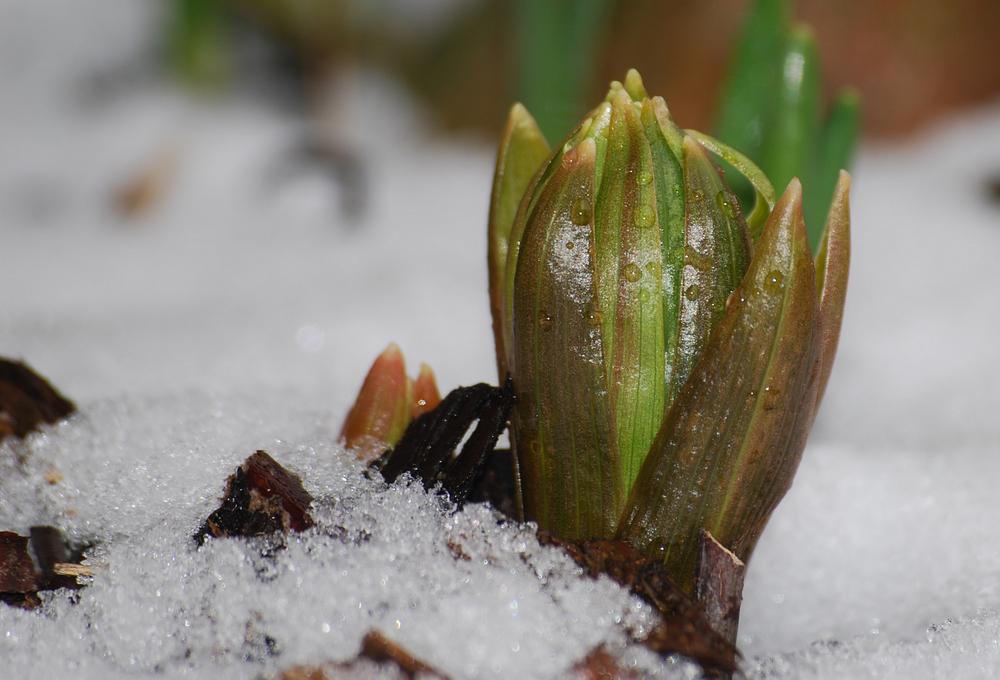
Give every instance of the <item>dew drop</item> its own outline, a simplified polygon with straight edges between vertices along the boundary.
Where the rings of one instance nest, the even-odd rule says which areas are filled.
[[[573,241],[568,241],[565,246],[568,250],[572,250],[575,246]]]
[[[590,202],[588,199],[582,197],[575,200],[571,207],[571,221],[578,226],[582,226],[590,223],[592,214]]]
[[[684,292],[686,299],[693,302],[698,298],[700,292],[698,284],[693,284],[688,286]]]
[[[600,311],[593,311],[589,310],[585,312],[585,320],[589,326],[598,326],[603,322],[603,317]]]
[[[706,271],[711,268],[712,262],[710,257],[690,248],[684,250],[684,264],[692,266],[701,271]]]
[[[704,199],[704,192],[699,189],[692,189],[691,196],[694,201],[700,201]]]
[[[780,293],[783,288],[783,273],[776,269],[770,271],[766,276],[764,280],[763,286],[766,292],[771,295],[776,295]]]
[[[637,209],[634,217],[635,225],[640,229],[653,227],[656,222],[656,214],[652,207],[648,205],[643,205]]]
[[[624,275],[627,280],[631,282],[637,282],[642,276],[642,271],[635,263],[629,263],[624,268]]]
[[[642,302],[648,302],[650,298],[650,294],[648,290],[642,288],[639,292],[638,298]]]
[[[542,331],[547,331],[551,329],[552,325],[552,319],[545,309],[541,309],[538,314],[538,324]]]
[[[645,186],[650,184],[653,178],[652,173],[648,169],[644,169],[640,171],[637,180],[638,184]]]
[[[540,455],[542,450],[539,440],[531,440],[529,445],[532,453],[535,455]]]
[[[735,219],[736,215],[736,208],[734,203],[735,199],[728,191],[723,190],[718,193],[716,198],[720,211],[729,219]]]

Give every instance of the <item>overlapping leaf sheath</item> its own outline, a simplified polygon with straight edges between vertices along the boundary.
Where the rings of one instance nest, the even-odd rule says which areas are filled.
[[[824,358],[817,281],[801,211],[801,186],[794,179],[770,215],[748,273],[729,301],[727,312],[662,426],[629,499],[618,534],[649,552],[661,552],[674,577],[687,589],[693,585],[699,529],[706,528],[741,559],[746,560],[772,511],[791,483],[813,419]]]

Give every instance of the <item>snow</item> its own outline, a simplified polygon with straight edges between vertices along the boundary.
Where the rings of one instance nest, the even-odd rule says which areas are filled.
[[[380,631],[453,677],[557,677],[599,642],[653,677],[693,677],[693,667],[626,646],[623,625],[641,629],[652,621],[649,609],[607,580],[586,580],[568,558],[481,506],[461,511],[411,485],[388,488],[365,478],[333,440],[370,362],[391,341],[399,342],[414,369],[424,360],[434,367],[442,390],[496,378],[485,290],[485,218],[494,152],[485,140],[434,138],[424,117],[392,83],[374,74],[364,90],[370,209],[359,223],[340,217],[337,189],[315,167],[282,174],[305,131],[293,112],[251,90],[212,100],[191,99],[161,79],[129,76],[152,71],[156,11],[138,0],[90,0],[87,4],[7,2],[0,21],[0,224],[5,256],[0,278],[0,355],[25,359],[79,405],[81,413],[22,442],[0,446],[0,530],[52,524],[90,548],[93,582],[79,593],[50,592],[40,612],[0,607],[0,676],[24,678],[269,677],[292,665],[350,659],[369,628]],[[947,120],[906,145],[868,145],[855,166],[852,274],[840,350],[823,409],[794,485],[768,527],[750,563],[739,639],[750,678],[991,678],[1000,676],[1000,538],[996,538],[1000,381],[997,259],[1000,255],[1000,208],[986,200],[982,182],[1000,170],[1000,103]],[[287,549],[268,559],[246,541],[210,540],[199,550],[190,538],[218,502],[226,476],[261,447],[301,477],[316,503],[317,528],[287,538]],[[110,199],[123,182],[166,153],[176,156],[177,169],[161,203],[133,221],[120,217]]]

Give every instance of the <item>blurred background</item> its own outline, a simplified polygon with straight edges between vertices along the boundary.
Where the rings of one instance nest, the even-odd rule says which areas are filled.
[[[495,136],[513,98],[538,99],[530,73],[553,68],[550,61],[574,62],[562,68],[580,81],[581,100],[571,101],[576,92],[562,91],[570,119],[603,94],[609,80],[622,78],[628,67],[641,70],[650,92],[662,93],[682,126],[710,130],[722,80],[747,3],[743,0],[170,0],[171,27],[164,33],[177,70],[189,79],[223,87],[261,68],[264,51],[268,69],[284,70],[290,79],[301,78],[305,91],[319,106],[326,86],[358,64],[373,65],[396,75],[429,107],[444,130],[476,130]],[[865,133],[877,137],[903,137],[947,110],[988,99],[1000,89],[1000,4],[992,0],[800,0],[793,4],[796,17],[814,27],[820,44],[825,82],[831,92],[852,84],[865,97]]]
[[[165,0],[163,47],[177,75],[206,89],[224,89],[268,70],[274,78],[285,78],[314,112],[343,117],[348,106],[336,98],[350,99],[351,72],[368,65],[393,74],[432,112],[440,131],[476,131],[495,137],[513,99],[522,99],[539,118],[556,117],[566,128],[602,95],[611,79],[621,79],[629,67],[643,73],[648,91],[663,94],[681,126],[712,130],[720,89],[748,0]],[[1000,90],[1000,4],[993,0],[800,0],[792,4],[795,17],[811,25],[818,36],[825,84],[830,93],[852,84],[864,97],[864,131],[873,138],[905,137],[948,110],[989,99]]]

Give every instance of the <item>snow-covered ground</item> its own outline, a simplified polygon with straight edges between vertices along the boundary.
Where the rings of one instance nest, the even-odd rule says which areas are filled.
[[[639,648],[624,649],[620,622],[647,626],[650,610],[609,582],[583,580],[569,560],[480,507],[457,514],[416,487],[385,489],[362,478],[332,442],[370,362],[391,340],[400,343],[414,371],[422,360],[434,366],[442,390],[495,378],[485,287],[485,219],[494,151],[481,141],[430,139],[405,97],[381,80],[365,87],[370,206],[358,224],[340,218],[336,187],[315,168],[282,174],[302,137],[301,123],[280,105],[247,93],[215,101],[195,101],[160,80],[141,79],[155,25],[148,4],[137,0],[32,3],[11,1],[0,7],[0,292],[0,355],[25,359],[81,408],[70,421],[0,449],[0,531],[54,523],[77,540],[93,542],[94,582],[78,596],[54,592],[39,612],[0,607],[0,678],[265,677],[291,665],[350,658],[367,630],[375,627],[454,677],[555,677],[601,640],[651,674],[691,676],[686,664],[662,664]],[[1000,351],[1000,276],[1000,206],[987,200],[983,181],[1000,171],[1000,104],[949,119],[903,147],[866,146],[854,170],[852,280],[839,355],[823,409],[792,491],[778,509],[750,564],[739,640],[751,678],[1000,678],[1000,492]],[[211,541],[199,551],[188,538],[216,505],[225,479],[244,458],[261,447],[300,476],[319,503],[320,530],[291,537],[287,551],[266,562],[240,541]],[[177,167],[161,202],[136,220],[125,220],[113,209],[112,196],[138,170],[169,155]],[[54,468],[63,478],[52,486],[43,477]],[[451,543],[473,558],[455,561]]]

